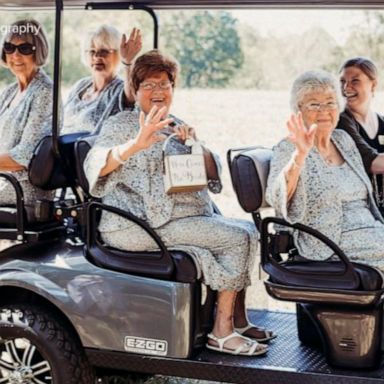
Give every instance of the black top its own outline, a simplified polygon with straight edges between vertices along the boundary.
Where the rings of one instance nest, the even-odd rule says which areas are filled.
[[[345,130],[353,139],[359,151],[361,156],[367,173],[370,173],[372,163],[378,155],[378,150],[368,144],[362,136],[362,132],[365,132],[350,111],[346,110],[340,114],[340,118],[336,128]],[[379,119],[382,121],[382,118]],[[384,146],[383,151],[384,153]]]
[[[358,148],[363,160],[363,162],[367,172],[370,176],[373,187],[374,194],[377,205],[383,215],[384,215],[384,180],[383,175],[374,175],[370,173],[370,169],[373,159],[380,153],[384,153],[384,121],[383,117],[377,114],[379,125],[377,133],[373,139],[370,138],[361,124],[355,119],[350,111],[346,110],[340,115],[344,115],[340,119],[338,127],[347,131],[353,138]]]
[[[363,127],[362,127],[360,123],[356,122],[359,126],[359,131],[361,135],[364,139],[371,147],[376,149],[379,153],[383,153],[384,151],[384,122],[383,117],[382,117],[378,115],[377,116],[379,122],[379,126],[377,134],[373,139],[370,138]]]

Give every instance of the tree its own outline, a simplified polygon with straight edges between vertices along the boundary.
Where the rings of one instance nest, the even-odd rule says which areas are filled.
[[[165,49],[169,52],[174,55],[181,65],[182,71],[182,84],[186,87],[224,87],[228,84],[235,73],[243,65],[243,54],[241,48],[240,40],[236,27],[236,21],[229,12],[221,11],[217,12],[199,11],[192,14],[181,12],[175,17],[175,15],[164,25],[163,30],[165,38]]]
[[[344,48],[344,59],[359,56],[365,56],[371,58],[377,64],[379,68],[383,68],[384,62],[384,16],[383,12],[377,11],[364,11],[364,22],[361,23],[352,27]]]

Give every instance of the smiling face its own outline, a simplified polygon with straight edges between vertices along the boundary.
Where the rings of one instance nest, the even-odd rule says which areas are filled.
[[[317,124],[318,128],[317,129],[318,132],[331,132],[337,125],[339,118],[339,107],[336,93],[331,89],[324,90],[320,90],[306,93],[299,104],[299,109],[302,113],[303,119],[306,127],[308,128],[313,124]]]
[[[340,79],[342,94],[346,99],[346,105],[348,109],[358,112],[369,108],[373,95],[373,93],[377,85],[377,81],[371,79],[359,68],[355,66],[351,66],[346,68],[341,72]]]
[[[87,57],[87,61],[93,75],[97,76],[110,77],[114,77],[116,73],[119,62],[119,54],[117,50],[108,48],[94,44],[91,44],[90,48],[86,50]]]
[[[136,93],[136,100],[140,107],[143,112],[147,114],[155,104],[159,109],[165,106],[166,108],[165,117],[169,112],[173,97],[173,86],[169,79],[167,72],[158,72],[150,75],[140,84],[138,89]],[[148,83],[156,87],[153,89],[149,89]]]
[[[37,67],[34,54],[28,55],[22,55],[17,48],[13,53],[9,54],[5,54],[6,63],[10,71],[17,77],[29,76],[36,71],[38,67]],[[13,37],[9,42],[15,45],[19,45],[25,43],[31,43],[24,39],[17,37]]]

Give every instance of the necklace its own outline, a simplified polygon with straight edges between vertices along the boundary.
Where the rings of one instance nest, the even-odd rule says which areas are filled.
[[[330,155],[324,156],[322,154],[322,156],[324,160],[327,165],[334,165],[333,159],[332,159]]]
[[[318,148],[318,151],[321,157],[327,165],[334,165],[335,163],[331,153],[326,154],[321,152]]]
[[[87,101],[91,101],[95,99],[99,94],[100,93],[92,88],[94,87],[90,87],[83,93],[82,100]]]

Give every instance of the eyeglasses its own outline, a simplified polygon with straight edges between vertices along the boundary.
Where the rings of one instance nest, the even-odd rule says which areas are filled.
[[[169,90],[173,85],[173,83],[169,81],[163,81],[158,83],[154,82],[144,82],[140,84],[140,88],[147,91],[152,91],[156,89],[156,87],[158,87],[162,90]]]
[[[3,48],[4,52],[7,54],[13,54],[16,50],[17,49],[20,54],[25,55],[30,55],[34,53],[37,47],[29,43],[24,43],[17,45],[13,44],[9,42],[5,42]]]
[[[311,103],[303,105],[303,107],[309,111],[331,110],[334,110],[338,108],[338,103],[334,102],[329,102],[325,103]]]
[[[85,52],[90,56],[92,57],[97,56],[104,58],[108,56],[108,55],[113,53],[116,52],[116,49],[102,49],[98,50],[94,49],[85,50],[87,51]]]

